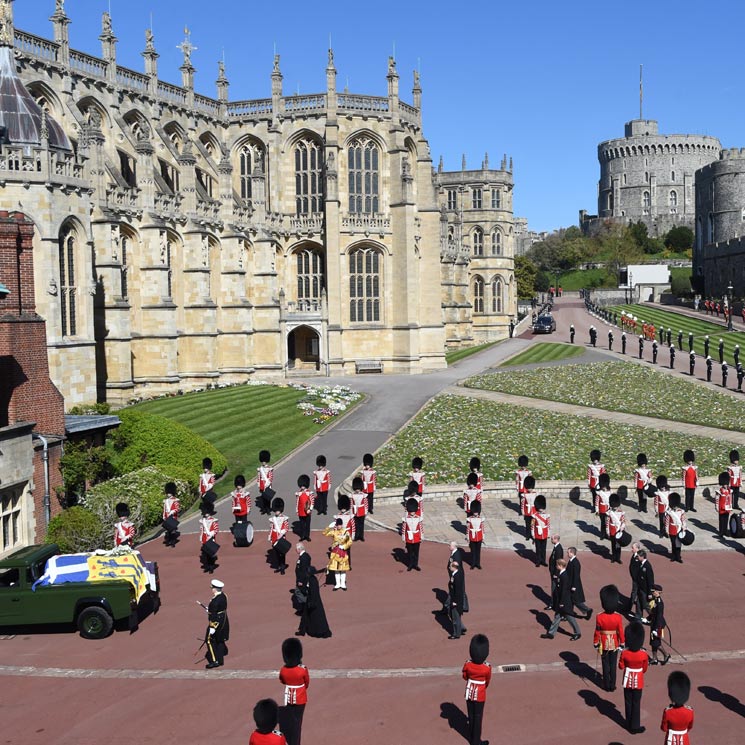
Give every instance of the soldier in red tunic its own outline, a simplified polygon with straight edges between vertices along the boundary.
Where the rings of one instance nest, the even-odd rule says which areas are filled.
[[[410,497],[406,502],[406,507],[407,513],[403,518],[401,530],[403,540],[408,554],[407,571],[421,571],[419,565],[419,551],[421,543],[423,531],[423,526],[422,517],[417,514],[418,503],[414,497]]]
[[[527,475],[524,481],[524,490],[520,497],[520,509],[524,520],[527,540],[532,540],[532,517],[535,510],[534,501],[537,495],[535,491],[535,478],[531,475]]]
[[[695,492],[698,484],[698,476],[697,467],[695,464],[695,453],[691,450],[684,451],[684,460],[686,463],[682,470],[682,474],[685,490],[685,507],[686,511],[695,512],[694,503]]]
[[[278,729],[278,704],[272,699],[264,699],[257,702],[253,710],[253,716],[256,727],[249,740],[249,745],[287,745],[286,739],[282,732]]]
[[[472,457],[469,462],[469,466],[470,472],[476,475],[477,479],[476,485],[480,492],[483,488],[483,475],[481,472],[481,463],[479,457]]]
[[[364,534],[365,520],[368,510],[368,505],[367,496],[364,490],[364,483],[361,477],[355,477],[352,482],[353,493],[350,496],[351,507],[353,512],[355,528],[353,541],[365,541]]]
[[[116,505],[115,510],[118,518],[114,527],[114,543],[115,547],[124,546],[131,547],[135,537],[135,525],[129,520],[130,514],[130,509],[126,503],[121,502]]]
[[[202,497],[213,488],[216,479],[215,475],[212,471],[213,464],[210,458],[203,458],[203,471],[199,479],[199,492]]]
[[[654,507],[658,516],[659,524],[659,537],[667,537],[665,522],[665,514],[669,505],[669,497],[670,495],[667,477],[661,474],[656,479],[656,489],[654,493]]]
[[[740,456],[738,450],[732,449],[729,454],[730,462],[728,469],[728,474],[730,479],[729,484],[732,491],[732,495],[733,509],[739,509],[739,497],[742,480],[742,468],[739,463]]]
[[[214,503],[210,501],[203,501],[200,505],[200,511],[202,516],[199,521],[200,527],[200,560],[204,571],[211,574],[217,566],[217,550],[219,547],[216,542],[217,537],[219,530],[219,522],[215,515],[216,513]]]
[[[526,489],[524,483],[526,478],[532,474],[528,467],[529,463],[529,458],[525,455],[518,456],[518,468],[515,473],[516,483],[518,498],[520,499]]]
[[[466,683],[465,695],[468,718],[468,739],[469,745],[482,745],[481,737],[484,705],[486,700],[486,689],[490,684],[492,672],[491,665],[486,661],[489,654],[489,640],[484,634],[476,634],[471,640],[469,647],[470,659],[463,665],[462,676]]]
[[[376,472],[373,467],[374,461],[373,454],[367,453],[363,455],[363,468],[360,474],[364,483],[364,490],[367,496],[368,502],[368,510],[369,514],[374,514],[374,495],[376,487]]]
[[[544,495],[540,494],[535,497],[531,526],[536,556],[535,566],[548,566],[546,559],[546,549],[548,540],[550,533],[550,516],[546,511],[546,499]]]
[[[609,475],[604,472],[599,475],[597,487],[594,494],[594,504],[595,514],[599,516],[601,539],[608,539],[608,533],[607,518],[610,507],[610,501],[611,492]]]
[[[412,470],[409,476],[409,480],[417,483],[417,490],[420,497],[423,495],[423,491],[425,484],[425,474],[423,470],[423,461],[421,457],[414,457],[412,460]]]
[[[471,511],[467,518],[467,530],[471,559],[471,569],[482,569],[480,562],[481,550],[484,534],[484,527],[485,521],[481,514],[481,501],[474,501],[471,507]]]
[[[728,529],[729,515],[733,508],[733,495],[730,486],[730,474],[727,472],[722,472],[718,478],[719,487],[715,493],[715,502],[719,518],[718,533],[719,537],[726,537],[729,531]]]
[[[618,665],[619,669],[623,670],[623,684],[626,722],[629,733],[638,734],[645,731],[645,727],[640,726],[641,700],[644,684],[644,674],[648,669],[649,659],[646,651],[642,649],[644,640],[644,629],[641,623],[635,621],[628,625],[625,632],[625,648],[621,653]]]
[[[661,730],[666,734],[665,745],[690,745],[689,733],[694,723],[694,710],[686,704],[690,696],[690,689],[691,685],[689,677],[683,671],[673,671],[668,678],[668,692],[671,703],[663,712],[661,724]]]
[[[647,512],[647,500],[645,490],[652,481],[652,472],[648,467],[647,456],[643,453],[637,454],[637,467],[634,472],[635,482],[640,512]]]
[[[268,540],[275,554],[277,567],[274,572],[284,575],[287,568],[286,558],[287,550],[289,546],[286,536],[289,531],[289,521],[288,517],[284,515],[284,500],[278,497],[273,500],[271,506],[272,514],[269,519],[270,527]]]
[[[590,456],[590,462],[587,469],[587,475],[588,487],[592,495],[594,505],[595,497],[595,493],[599,485],[599,478],[601,474],[606,472],[604,464],[601,461],[601,451],[596,449],[591,451]]]
[[[248,521],[248,517],[251,507],[251,496],[249,490],[245,489],[246,482],[245,477],[241,474],[237,474],[234,480],[234,489],[230,494],[232,505],[232,510],[236,523],[244,523]]]
[[[313,496],[309,489],[310,485],[310,477],[303,473],[297,480],[299,491],[295,493],[296,499],[296,510],[300,525],[300,540],[311,541],[310,533],[311,531],[311,517],[313,506]]]
[[[167,482],[164,487],[165,497],[163,501],[162,519],[165,532],[164,544],[167,546],[175,546],[178,542],[179,538],[178,525],[178,516],[181,508],[179,500],[177,496],[177,488],[175,482]]]
[[[607,526],[611,542],[611,563],[616,563],[621,564],[621,554],[622,542],[626,527],[626,521],[624,511],[620,509],[620,496],[616,493],[612,493],[609,499],[610,510],[607,514]]]
[[[309,686],[309,671],[302,663],[303,649],[301,641],[292,637],[284,640],[282,644],[282,653],[284,665],[279,672],[279,678],[285,687],[284,694],[283,729],[288,745],[300,745],[303,716],[307,700],[307,690]]]
[[[273,477],[273,469],[270,465],[271,457],[270,451],[266,450],[261,450],[259,454],[259,459],[260,465],[257,469],[257,483],[259,494],[257,501],[257,505],[260,509],[260,514],[270,514],[271,510],[271,499],[274,493],[272,489]],[[268,490],[269,494],[265,494]]]
[[[619,649],[624,645],[625,641],[622,616],[617,611],[619,605],[620,595],[618,589],[615,585],[607,585],[600,589],[600,599],[604,612],[598,614],[596,618],[596,628],[594,633],[593,646],[601,653],[603,689],[610,692],[615,691],[616,687],[616,673]]]
[[[478,476],[475,472],[470,472],[467,477],[466,487],[467,487],[463,494],[463,505],[467,516],[471,512],[473,504],[477,502],[481,503],[482,498],[482,492],[478,485]]]
[[[682,552],[682,537],[687,531],[687,521],[686,514],[683,510],[681,504],[682,500],[678,493],[671,493],[669,497],[669,506],[665,516],[665,523],[666,531],[670,538],[671,546],[672,561],[682,564],[681,550]]]
[[[316,457],[316,469],[314,472],[314,489],[316,494],[315,501],[315,507],[318,515],[327,515],[327,500],[331,485],[331,476],[330,472],[327,468],[327,459],[323,454]]]

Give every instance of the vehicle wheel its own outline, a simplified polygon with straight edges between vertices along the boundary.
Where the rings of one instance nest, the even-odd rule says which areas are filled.
[[[92,606],[84,609],[80,612],[77,621],[77,626],[82,637],[88,639],[103,639],[111,633],[113,625],[113,619],[107,611],[98,607]]]

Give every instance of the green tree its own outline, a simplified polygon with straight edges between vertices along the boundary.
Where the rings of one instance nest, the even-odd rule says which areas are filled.
[[[514,272],[517,284],[518,299],[529,299],[533,297],[535,293],[535,282],[537,271],[537,267],[530,259],[525,256],[516,256],[514,260]]]
[[[539,270],[536,276],[535,284],[535,288],[536,292],[547,292],[549,288],[553,282],[552,275],[547,272],[543,270]]]
[[[685,226],[676,226],[669,231],[664,237],[664,246],[670,249],[679,252],[692,248],[694,240],[694,235],[692,230]]]
[[[86,441],[67,442],[60,460],[60,467],[63,477],[66,505],[75,504],[79,498],[83,496],[88,486],[110,477],[113,473],[113,468],[111,464],[107,448],[99,446],[92,446]]]

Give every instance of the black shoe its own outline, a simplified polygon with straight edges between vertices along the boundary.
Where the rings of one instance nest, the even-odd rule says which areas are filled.
[[[296,636],[305,636],[307,632],[297,631],[295,633]]]
[[[413,567],[409,567],[408,566],[407,571],[412,571],[413,569]]]
[[[414,567],[415,571],[421,571],[421,568],[418,566],[416,566]]]
[[[542,634],[540,638],[547,639],[553,639],[554,637],[554,635],[553,634],[545,633],[543,634]]]
[[[655,658],[650,658],[649,663],[651,665],[657,665],[659,664],[657,659]]]
[[[586,620],[590,620],[593,614],[593,609],[589,609],[586,615]]]
[[[220,664],[216,662],[210,662],[212,663],[208,663],[205,667],[207,669],[212,669],[216,668],[220,666]]]
[[[697,512],[697,510],[693,507],[691,507],[689,511],[692,512]]]
[[[339,587],[335,587],[334,586],[333,591],[337,591],[342,588]]]
[[[548,605],[544,607],[544,610],[552,610],[552,606]]]
[[[640,727],[635,729],[631,729],[630,732],[633,734],[640,734],[646,731],[646,729],[644,726],[640,726]]]
[[[479,570],[482,570],[482,566],[481,565],[477,565],[477,567],[475,567]]]
[[[574,634],[570,637],[570,641],[576,641],[580,639],[581,638],[581,634]]]
[[[668,654],[666,654],[663,659],[658,663],[661,665],[666,665],[667,663],[670,659],[670,655]]]
[[[340,589],[343,591],[347,591],[347,587],[341,587]]]

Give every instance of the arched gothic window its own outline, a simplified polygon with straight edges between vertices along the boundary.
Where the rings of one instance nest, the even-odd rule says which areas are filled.
[[[503,313],[503,283],[501,277],[494,277],[491,284],[492,302],[492,313]]]
[[[240,177],[240,194],[242,199],[249,200],[252,198],[252,179],[253,157],[253,150],[251,146],[247,144],[241,148],[239,155]]]
[[[678,196],[676,190],[671,190],[669,194],[669,203],[670,211],[673,213],[677,211],[678,200]]]
[[[350,310],[350,322],[377,322],[381,320],[380,308],[381,288],[381,253],[373,248],[358,248],[349,253]]]
[[[472,237],[473,243],[473,256],[484,256],[484,236],[483,232],[480,228],[476,228],[473,233]]]
[[[77,322],[76,313],[76,286],[75,273],[76,233],[69,228],[61,234],[59,245],[60,298],[61,312],[61,328],[63,337],[76,335]]]
[[[501,233],[498,229],[492,232],[491,239],[491,249],[492,255],[501,255],[502,251],[502,242]]]
[[[131,241],[130,236],[122,232],[120,244],[121,248],[121,296],[124,300],[128,298],[128,276]]]
[[[642,205],[647,214],[651,206],[651,196],[649,191],[644,191],[643,194]]]
[[[367,138],[359,138],[351,142],[348,149],[349,213],[375,214],[379,212],[379,149],[375,142]]]
[[[708,218],[707,229],[707,243],[712,243],[715,241],[715,237],[714,218],[712,214],[709,214]]]
[[[316,249],[300,249],[296,252],[297,272],[297,301],[299,310],[316,310],[325,284],[323,255]]]
[[[309,138],[299,141],[295,147],[296,210],[297,215],[305,215],[323,212],[322,150],[321,144]]]
[[[473,289],[473,313],[484,313],[484,279],[477,275],[474,280]]]

